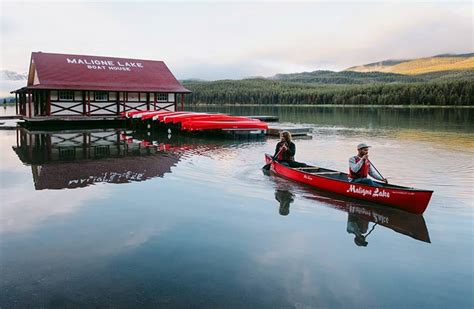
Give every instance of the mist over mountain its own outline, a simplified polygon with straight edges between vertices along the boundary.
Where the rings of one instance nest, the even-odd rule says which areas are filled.
[[[3,81],[7,81],[26,80],[28,79],[27,73],[18,73],[13,71],[5,70],[0,70],[0,80]]]
[[[0,70],[0,98],[11,98],[15,96],[9,92],[20,88],[26,86],[27,82],[27,73],[20,73],[12,71],[6,70]]]
[[[443,54],[430,57],[426,57],[413,59],[399,60],[387,60],[351,67],[344,71],[365,72],[376,72],[393,73],[409,75],[415,75],[435,72],[450,71],[474,70],[474,53],[467,53],[465,54]]]

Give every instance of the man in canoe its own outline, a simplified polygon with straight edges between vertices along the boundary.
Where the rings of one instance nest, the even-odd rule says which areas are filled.
[[[375,179],[383,182],[388,183],[387,179],[380,176],[376,171],[372,164],[370,163],[368,154],[370,146],[364,143],[357,145],[358,155],[354,156],[349,159],[349,181],[353,183],[357,183],[369,185],[374,186],[378,186],[380,185],[368,177],[369,175]]]
[[[274,157],[278,162],[290,167],[306,167],[307,165],[303,163],[297,162],[294,159],[296,151],[296,147],[292,140],[291,133],[287,131],[283,131],[280,135],[280,142],[276,146]]]

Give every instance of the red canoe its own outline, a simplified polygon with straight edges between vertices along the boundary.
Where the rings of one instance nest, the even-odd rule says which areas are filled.
[[[162,111],[162,110],[160,111],[153,111],[146,113],[140,115],[140,119],[143,120],[151,119],[152,118],[156,116],[161,114],[168,113],[167,111]]]
[[[190,118],[194,119],[195,117],[204,116],[209,116],[209,114],[205,113],[201,113],[190,112],[181,114],[165,115],[167,116],[163,117],[162,122],[167,123],[165,124],[171,123],[175,123],[181,119],[184,118]]]
[[[379,183],[382,187],[376,187],[360,184],[354,184],[348,181],[348,175],[344,173],[323,168],[315,167],[291,168],[272,160],[271,156],[266,153],[265,157],[267,165],[271,163],[271,170],[278,175],[301,183],[304,183],[319,189],[340,194],[354,198],[387,205],[413,213],[422,214],[427,207],[433,192],[428,190],[422,190],[394,185],[389,184]]]
[[[156,120],[160,122],[163,122],[164,117],[169,116],[185,114],[189,114],[191,112],[167,112],[165,113],[164,113],[157,115],[152,118],[154,120]]]
[[[175,116],[169,121],[169,117],[167,117],[165,121],[172,122],[174,124],[176,124],[191,121],[205,121],[212,120],[210,121],[232,120],[243,120],[250,121],[254,119],[238,116],[232,116],[221,114],[196,114],[194,115],[181,115]]]
[[[268,126],[265,122],[257,121],[242,121],[236,120],[234,121],[188,121],[181,124],[183,130],[207,130],[230,129],[234,129],[263,130],[267,130]]]

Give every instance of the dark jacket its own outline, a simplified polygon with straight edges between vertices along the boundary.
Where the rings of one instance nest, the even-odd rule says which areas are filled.
[[[294,161],[295,151],[296,153],[296,147],[294,143],[292,142],[287,143],[288,142],[280,141],[276,146],[274,157],[278,160],[287,161]],[[282,152],[280,155],[281,160],[277,156],[277,155],[280,149],[286,142],[287,146],[287,150]]]

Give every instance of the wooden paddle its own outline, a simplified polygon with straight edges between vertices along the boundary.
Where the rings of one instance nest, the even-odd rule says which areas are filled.
[[[383,179],[387,179],[384,177],[383,176],[373,164],[369,159],[369,163],[376,171]]]
[[[271,165],[279,155],[282,152],[283,148],[282,146],[276,155],[272,157],[271,162],[263,166],[262,169],[267,171],[270,170]]]

